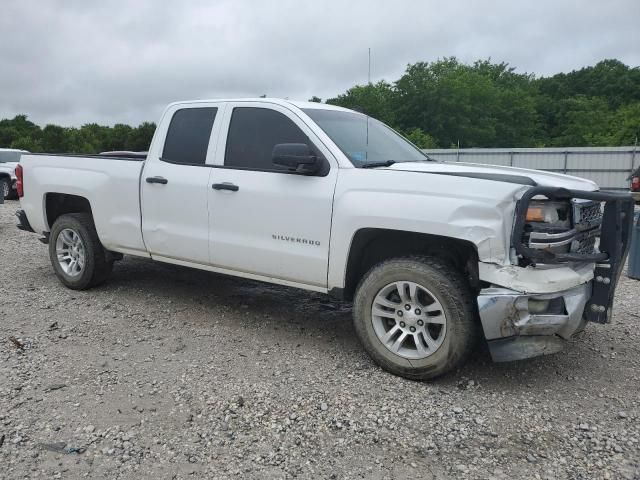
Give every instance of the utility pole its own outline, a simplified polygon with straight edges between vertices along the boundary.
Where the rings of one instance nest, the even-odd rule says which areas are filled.
[[[368,83],[370,86],[371,82],[371,49],[369,46],[368,51]]]

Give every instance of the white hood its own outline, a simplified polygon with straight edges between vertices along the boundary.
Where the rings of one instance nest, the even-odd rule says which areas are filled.
[[[494,174],[498,175],[522,177],[531,179],[539,186],[561,187],[569,189],[593,191],[599,189],[598,185],[593,181],[577,177],[556,173],[537,170],[491,165],[456,162],[437,162],[426,161],[424,162],[401,162],[394,164],[388,168],[394,170],[444,174],[465,176],[466,173],[473,175],[476,174]],[[504,181],[510,181],[506,177]]]

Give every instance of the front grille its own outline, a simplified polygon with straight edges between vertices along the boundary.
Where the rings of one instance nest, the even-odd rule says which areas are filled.
[[[599,227],[602,221],[603,213],[601,203],[592,201],[577,200],[573,200],[574,225],[577,230],[581,231],[590,229],[595,227]]]
[[[597,234],[589,236],[585,236],[582,238],[576,238],[572,243],[571,249],[570,251],[574,253],[587,254],[598,253],[597,246],[599,242],[598,231]]]
[[[574,227],[577,233],[571,245],[571,253],[588,254],[599,253],[598,247],[603,215],[601,203],[592,201],[581,200],[573,199],[573,205]]]

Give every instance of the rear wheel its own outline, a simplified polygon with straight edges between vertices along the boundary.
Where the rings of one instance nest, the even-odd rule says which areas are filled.
[[[88,289],[105,281],[111,272],[113,265],[113,261],[108,259],[107,253],[99,240],[91,215],[83,213],[61,215],[54,223],[49,240],[49,255],[55,272],[59,280],[69,288],[79,290]]]
[[[0,178],[0,194],[2,195],[3,199],[10,199],[11,195],[11,184],[9,179],[5,178]]]
[[[368,354],[384,369],[398,375],[415,380],[430,379],[446,373],[461,364],[472,349],[477,335],[477,323],[473,296],[463,276],[451,266],[437,259],[428,257],[414,257],[387,260],[375,266],[365,275],[357,289],[354,304],[354,325],[359,338]]]

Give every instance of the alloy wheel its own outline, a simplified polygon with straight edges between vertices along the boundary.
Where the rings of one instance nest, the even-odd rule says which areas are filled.
[[[56,240],[56,252],[59,265],[64,273],[69,276],[75,277],[81,274],[85,266],[85,262],[86,256],[85,251],[85,247],[79,234],[76,231],[66,228],[60,231]]]
[[[434,294],[427,288],[414,282],[406,281],[398,281],[389,284],[382,288],[374,298],[371,311],[373,328],[380,342],[390,351],[395,354],[408,359],[423,359],[433,354],[441,345],[446,334],[447,319],[444,309]]]

